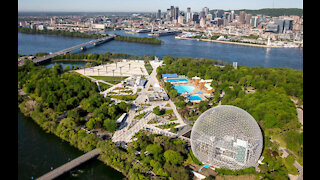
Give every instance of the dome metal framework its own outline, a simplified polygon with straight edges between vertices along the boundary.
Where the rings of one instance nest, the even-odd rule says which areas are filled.
[[[225,168],[235,170],[237,170],[253,166],[259,159],[262,151],[263,143],[263,139],[261,129],[253,117],[249,113],[242,109],[231,105],[219,105],[221,106],[214,107],[202,113],[193,126],[191,133],[191,148],[194,155],[203,163],[218,168]]]

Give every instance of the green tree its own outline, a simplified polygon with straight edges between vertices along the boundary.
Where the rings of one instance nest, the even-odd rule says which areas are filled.
[[[174,165],[181,165],[183,162],[183,158],[184,160],[183,156],[180,156],[182,155],[178,152],[172,150],[168,150],[164,152],[164,156],[166,160],[166,162],[168,162]]]

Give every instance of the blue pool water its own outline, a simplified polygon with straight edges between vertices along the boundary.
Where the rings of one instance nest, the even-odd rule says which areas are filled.
[[[188,97],[189,101],[198,100],[203,100],[198,96],[190,96]]]
[[[189,81],[187,79],[183,78],[181,79],[167,79],[167,82],[180,81]]]
[[[195,87],[189,86],[174,86],[174,89],[177,90],[178,93],[183,93],[187,92],[188,93],[193,92],[194,88]]]

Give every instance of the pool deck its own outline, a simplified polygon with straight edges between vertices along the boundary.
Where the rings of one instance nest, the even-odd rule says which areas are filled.
[[[185,76],[178,76],[180,77],[170,78],[168,79],[186,79],[189,81],[171,81],[170,83],[174,86],[190,86],[194,87],[193,92],[187,93],[188,92],[180,93],[179,94],[185,97],[191,96],[195,96],[195,95],[199,96],[202,100],[203,101],[207,101],[208,100],[207,97],[212,95],[210,95],[206,93],[201,89],[195,85],[192,81],[192,80]],[[192,100],[191,102],[199,103],[201,100]],[[198,92],[200,91],[204,93],[203,94],[199,94]],[[187,97],[187,100],[184,101],[188,102],[189,101]],[[166,79],[165,82],[167,82]]]

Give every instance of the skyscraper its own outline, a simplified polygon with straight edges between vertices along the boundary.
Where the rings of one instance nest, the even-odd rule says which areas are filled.
[[[241,24],[245,24],[245,17],[246,13],[244,11],[240,11],[239,19]]]
[[[209,12],[209,8],[207,7],[205,7],[204,6],[203,11],[205,14],[206,17]]]
[[[186,20],[188,23],[191,19],[191,8],[189,7],[187,9]]]
[[[258,25],[258,16],[253,16],[251,19],[250,23],[252,27],[257,27]]]
[[[250,24],[250,19],[251,21],[252,14],[246,14],[245,17],[245,24]]]
[[[175,10],[174,6],[171,6],[170,9],[170,20],[173,20],[174,18]]]
[[[195,13],[194,12],[192,20],[196,22],[197,23],[199,23],[199,14]]]
[[[161,10],[159,9],[157,13],[156,18],[161,19]]]
[[[177,20],[180,13],[179,11],[179,7],[177,7],[175,8],[174,19],[176,19]]]

